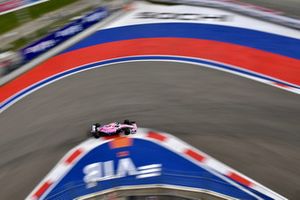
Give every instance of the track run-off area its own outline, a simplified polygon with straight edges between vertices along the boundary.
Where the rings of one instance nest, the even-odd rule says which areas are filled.
[[[0,88],[1,111],[0,120],[1,134],[0,149],[2,154],[0,164],[0,199],[22,199],[30,192],[68,150],[86,139],[86,133],[90,124],[96,121],[107,122],[129,118],[137,121],[138,125],[168,132],[196,147],[288,198],[295,199],[299,198],[299,143],[300,99],[299,95],[300,81],[300,35],[297,31],[227,12],[214,9],[183,6],[170,6],[135,4],[127,14],[104,29],[95,33],[56,56],[48,60]],[[161,11],[167,12],[167,8],[169,13],[184,12],[211,14],[222,16],[214,19],[201,19],[184,21],[177,19],[155,19]]]

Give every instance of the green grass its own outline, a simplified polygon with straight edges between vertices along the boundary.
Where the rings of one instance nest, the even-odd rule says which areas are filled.
[[[28,39],[24,38],[21,38],[17,40],[12,43],[12,50],[15,50],[26,45],[28,43]]]
[[[11,43],[9,50],[17,50],[32,42],[37,40],[42,37],[48,34],[49,32],[50,31],[55,29],[59,27],[61,27],[70,22],[70,19],[76,16],[82,15],[83,14],[93,9],[92,8],[91,6],[73,14],[58,21],[54,22],[49,25],[38,30],[34,34],[29,37],[25,38],[23,37]]]
[[[58,9],[75,2],[79,0],[51,0],[46,2],[20,10],[10,13],[8,13],[4,15],[0,15],[0,34],[2,34],[11,30],[19,26],[25,22],[20,22],[19,17],[20,19],[20,13],[23,12],[27,12],[29,16],[30,19],[35,19],[45,14]]]
[[[51,0],[44,3],[39,4],[35,6],[29,7],[28,10],[30,14],[33,19],[37,18],[48,12],[49,12],[53,11],[70,4],[75,2],[79,0]]]
[[[10,30],[11,30],[16,27],[20,25],[19,24],[17,17],[14,12],[12,13],[10,13],[3,15],[0,16],[0,34],[2,34]]]

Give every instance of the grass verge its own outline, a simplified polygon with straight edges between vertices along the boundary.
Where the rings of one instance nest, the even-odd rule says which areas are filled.
[[[30,20],[40,17],[45,14],[63,7],[73,3],[80,0],[51,0],[46,2],[42,3],[29,7],[9,13],[2,15],[0,15],[0,25],[1,29],[0,30],[0,34],[2,34],[11,30]]]

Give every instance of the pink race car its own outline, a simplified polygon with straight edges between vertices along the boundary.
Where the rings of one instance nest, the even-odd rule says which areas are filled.
[[[93,137],[98,138],[102,136],[109,136],[123,134],[127,135],[131,134],[135,134],[137,131],[137,126],[135,122],[127,120],[124,120],[124,123],[114,122],[104,125],[101,126],[99,123],[93,124],[90,131]]]

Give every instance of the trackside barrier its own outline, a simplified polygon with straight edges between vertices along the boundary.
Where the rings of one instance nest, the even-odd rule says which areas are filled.
[[[90,12],[81,18],[69,23],[63,27],[34,42],[23,48],[20,52],[22,56],[24,61],[27,62],[35,58],[67,40],[85,30],[108,17],[110,14],[119,9],[129,1],[126,0],[121,0],[117,1],[113,1],[106,6],[102,6],[95,10]]]
[[[28,61],[36,57],[54,47],[67,40],[77,34],[88,28],[94,24],[102,20],[108,16],[109,14],[109,10],[105,7],[100,7],[94,11],[89,13],[81,18],[68,24],[62,28],[59,29],[53,32],[39,40],[27,46],[21,50],[21,53],[25,61]]]
[[[116,4],[111,5],[113,6],[107,6],[110,8],[109,11],[114,11],[114,12],[104,19],[91,26],[87,29],[81,32],[58,45],[52,48],[23,65],[23,66],[4,76],[0,78],[0,86],[5,84],[10,81],[29,70],[33,68],[44,61],[55,55],[59,53],[65,49],[73,45],[79,41],[97,31],[102,27],[106,26],[110,23],[126,13],[127,13],[127,10],[125,9],[125,5],[131,1],[127,2],[123,2]]]
[[[231,195],[229,196],[210,190],[194,187],[197,185],[214,185],[215,188],[226,187],[230,192],[235,191],[246,192],[256,199],[260,200],[265,199],[286,200],[286,198],[280,195],[242,174],[177,138],[167,133],[159,132],[143,128],[139,128],[137,134],[126,137],[112,138],[89,139],[75,147],[64,156],[54,168],[29,195],[25,200],[50,199],[74,199],[80,196],[84,199],[95,197],[103,194],[105,185],[107,185],[106,190],[113,190],[125,186],[139,187],[137,183],[133,184],[132,181],[145,181],[140,183],[149,184],[141,176],[150,175],[155,182],[149,183],[160,187],[170,180],[176,180],[170,183],[176,186],[179,181],[181,183],[187,181],[196,185],[192,186],[191,191],[195,190],[215,196],[221,195],[225,199],[232,199]],[[205,173],[198,173],[192,170],[178,171],[171,171],[164,167],[166,163],[165,156],[171,154],[166,154],[161,151],[160,157],[155,158],[164,160],[164,164],[158,162],[155,164],[145,165],[144,161],[151,160],[151,155],[147,158],[143,157],[141,159],[145,166],[138,167],[140,173],[130,174],[136,170],[131,162],[122,162],[130,160],[129,153],[125,146],[138,142],[135,140],[145,141],[139,144],[145,147],[147,141],[156,144],[197,165],[211,173],[211,176],[205,176]],[[130,167],[131,171],[129,169],[124,173],[114,175],[113,168],[113,161],[109,161],[99,164],[104,165],[106,175],[92,170],[98,164],[94,163],[98,158],[92,157],[91,155],[98,157],[102,151],[98,151],[101,148],[105,149],[110,147],[111,151],[105,150],[108,154],[116,154],[120,157],[118,171],[125,166]],[[83,178],[79,176],[81,168],[88,174]],[[72,173],[77,175],[73,182],[68,182],[69,179]],[[212,176],[217,176],[225,181],[217,181]],[[87,188],[90,188],[92,193],[86,193]],[[151,146],[155,151],[158,152],[157,147]],[[125,179],[127,172],[131,178]],[[135,149],[135,152],[139,151],[143,151],[143,149]],[[136,144],[128,148],[134,149]],[[87,160],[92,159],[92,164]],[[122,149],[116,152],[116,148]],[[258,195],[258,193],[264,195],[264,197]],[[101,184],[97,184],[100,180]],[[171,157],[176,160],[175,157]]]
[[[249,4],[239,4],[235,2],[237,1],[225,0],[152,0],[153,2],[170,3],[181,4],[199,6],[204,6],[223,9],[241,13],[250,16],[260,18],[264,20],[279,24],[285,26],[296,29],[300,29],[300,20],[295,19],[281,15],[277,14],[280,12],[270,12],[270,10],[266,9],[255,9],[255,6],[249,6]]]

